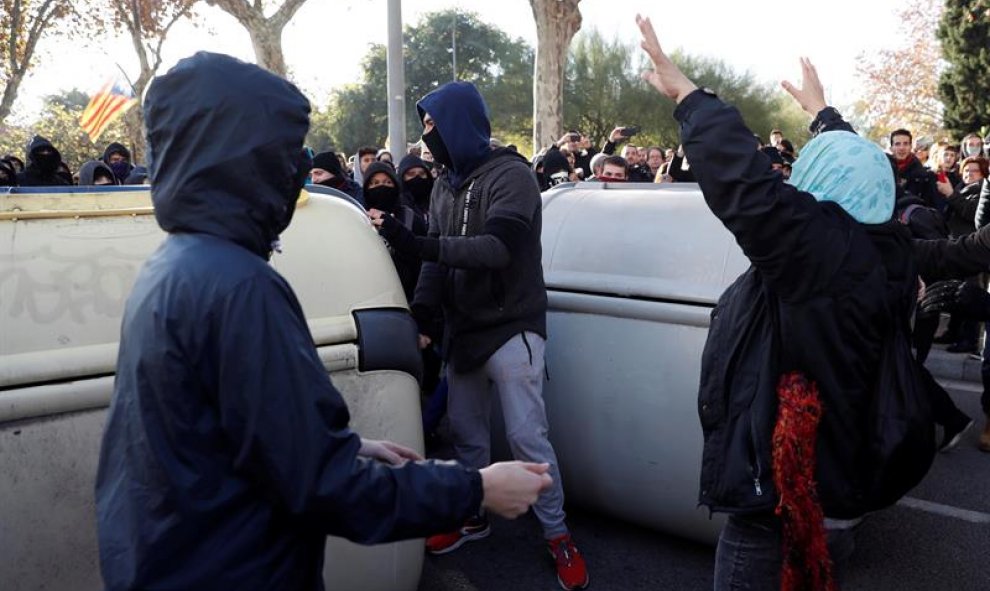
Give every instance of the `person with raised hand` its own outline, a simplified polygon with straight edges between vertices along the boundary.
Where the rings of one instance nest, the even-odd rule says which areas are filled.
[[[642,77],[664,96],[678,102],[674,115],[681,125],[681,141],[708,206],[733,235],[752,265],[722,294],[714,311],[703,355],[698,408],[704,437],[699,502],[714,511],[730,514],[716,552],[715,590],[831,589],[840,577],[842,564],[852,549],[851,527],[874,506],[865,493],[872,478],[863,461],[870,444],[866,425],[885,337],[906,319],[919,285],[909,234],[892,219],[895,197],[894,172],[881,148],[856,135],[835,109],[828,107],[817,71],[808,59],[801,59],[801,86],[786,82],[782,86],[814,119],[811,128],[814,135],[795,163],[789,184],[773,168],[737,110],[686,77],[663,51],[649,19],[637,16],[643,47],[653,65]],[[909,354],[898,363],[915,363]]]

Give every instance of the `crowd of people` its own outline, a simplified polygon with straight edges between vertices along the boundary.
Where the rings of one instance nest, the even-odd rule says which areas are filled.
[[[475,85],[447,83],[417,102],[423,138],[403,154],[368,146],[351,156],[303,149],[310,107],[293,85],[254,66],[214,54],[196,54],[151,83],[144,119],[155,158],[147,171],[132,165],[128,149],[117,142],[73,177],[50,141],[34,137],[23,162],[11,156],[0,162],[0,183],[35,186],[151,183],[156,218],[169,237],[143,268],[128,302],[96,490],[102,572],[108,588],[235,588],[266,581],[268,587],[319,589],[324,536],[331,533],[368,543],[427,535],[426,551],[440,555],[490,535],[489,512],[514,518],[533,506],[562,589],[586,588],[589,568],[566,524],[563,488],[542,399],[547,303],[541,248],[542,192],[569,181],[662,183],[697,182],[710,209],[734,235],[753,266],[725,291],[715,309],[702,361],[698,412],[704,437],[699,502],[730,517],[716,554],[715,589],[832,589],[851,548],[852,531],[865,515],[906,491],[876,478],[884,470],[871,445],[889,434],[866,432],[880,380],[900,369],[898,386],[921,391],[944,435],[918,456],[953,448],[972,423],[920,364],[938,339],[959,354],[975,351],[979,321],[990,321],[990,298],[980,274],[990,268],[989,139],[970,133],[961,143],[927,142],[902,129],[891,131],[889,154],[859,135],[827,104],[814,66],[804,59],[802,84],[783,86],[811,117],[812,140],[799,152],[777,129],[764,142],[745,126],[737,110],[688,79],[662,51],[649,20],[636,18],[653,68],[643,76],[660,94],[676,102],[681,146],[633,146],[637,128],[619,126],[597,147],[576,129],[530,160],[492,138],[487,106]],[[346,407],[323,370],[292,289],[266,261],[293,214],[296,197],[306,182],[339,190],[362,206],[388,247],[415,319],[427,374],[424,425],[431,432],[444,411],[457,464],[427,462],[401,445],[364,439],[349,430]],[[490,465],[491,396],[501,402],[506,438],[516,462]],[[988,415],[979,448],[990,452],[990,347],[984,347],[984,410]],[[888,343],[913,318],[913,350],[904,357]],[[946,334],[935,336],[942,312],[954,313]],[[232,156],[217,138],[240,146]]]

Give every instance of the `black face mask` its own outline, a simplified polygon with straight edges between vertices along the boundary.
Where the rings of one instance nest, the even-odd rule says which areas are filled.
[[[444,165],[453,169],[453,164],[449,153],[439,133],[438,129],[435,125],[430,132],[422,136],[423,142],[429,149],[433,157],[434,161]]]
[[[428,203],[430,198],[434,182],[431,176],[426,178],[417,176],[409,180],[405,181],[404,185],[417,204],[421,204]]]
[[[393,213],[398,209],[399,201],[399,193],[398,188],[381,185],[366,190],[363,192],[366,209],[376,209],[387,212]]]
[[[61,161],[60,156],[57,152],[49,152],[46,154],[35,154],[32,159],[33,163],[42,174],[49,175],[55,173],[58,169],[59,165]]]
[[[293,177],[290,178],[285,195],[285,208],[280,215],[275,229],[277,234],[281,234],[289,225],[293,216],[300,193],[305,185],[305,181],[312,167],[312,159],[307,151],[302,150],[295,159],[295,171]]]
[[[325,186],[330,188],[339,189],[344,186],[344,178],[337,176],[335,176],[318,183],[313,183],[321,186]]]

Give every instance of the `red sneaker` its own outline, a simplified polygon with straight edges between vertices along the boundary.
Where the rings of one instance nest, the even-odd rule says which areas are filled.
[[[431,554],[438,555],[452,552],[468,542],[485,538],[491,534],[491,528],[489,522],[484,518],[475,517],[470,519],[458,530],[429,537],[426,541],[426,549]]]
[[[586,588],[590,580],[585,561],[571,538],[570,534],[565,534],[548,541],[548,550],[555,561],[558,581],[561,587],[567,591]]]

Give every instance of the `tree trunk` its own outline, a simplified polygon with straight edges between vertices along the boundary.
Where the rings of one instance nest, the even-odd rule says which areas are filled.
[[[258,65],[285,78],[288,74],[281,43],[282,31],[306,0],[283,0],[283,4],[270,17],[265,17],[262,1],[256,0],[252,3],[247,0],[207,0],[208,4],[217,6],[235,18],[249,32]]]
[[[282,48],[281,39],[283,28],[268,20],[261,20],[248,30],[258,65],[282,77],[287,77],[287,69]]]
[[[556,141],[563,131],[563,93],[564,73],[570,42],[580,28],[582,19],[578,5],[581,0],[530,0],[537,27],[537,44],[535,65],[533,95],[534,100],[533,139],[534,154],[544,147]]]
[[[19,71],[15,71],[9,77],[3,91],[2,98],[0,98],[0,127],[9,115],[19,90],[19,87],[23,79],[23,73]]]

